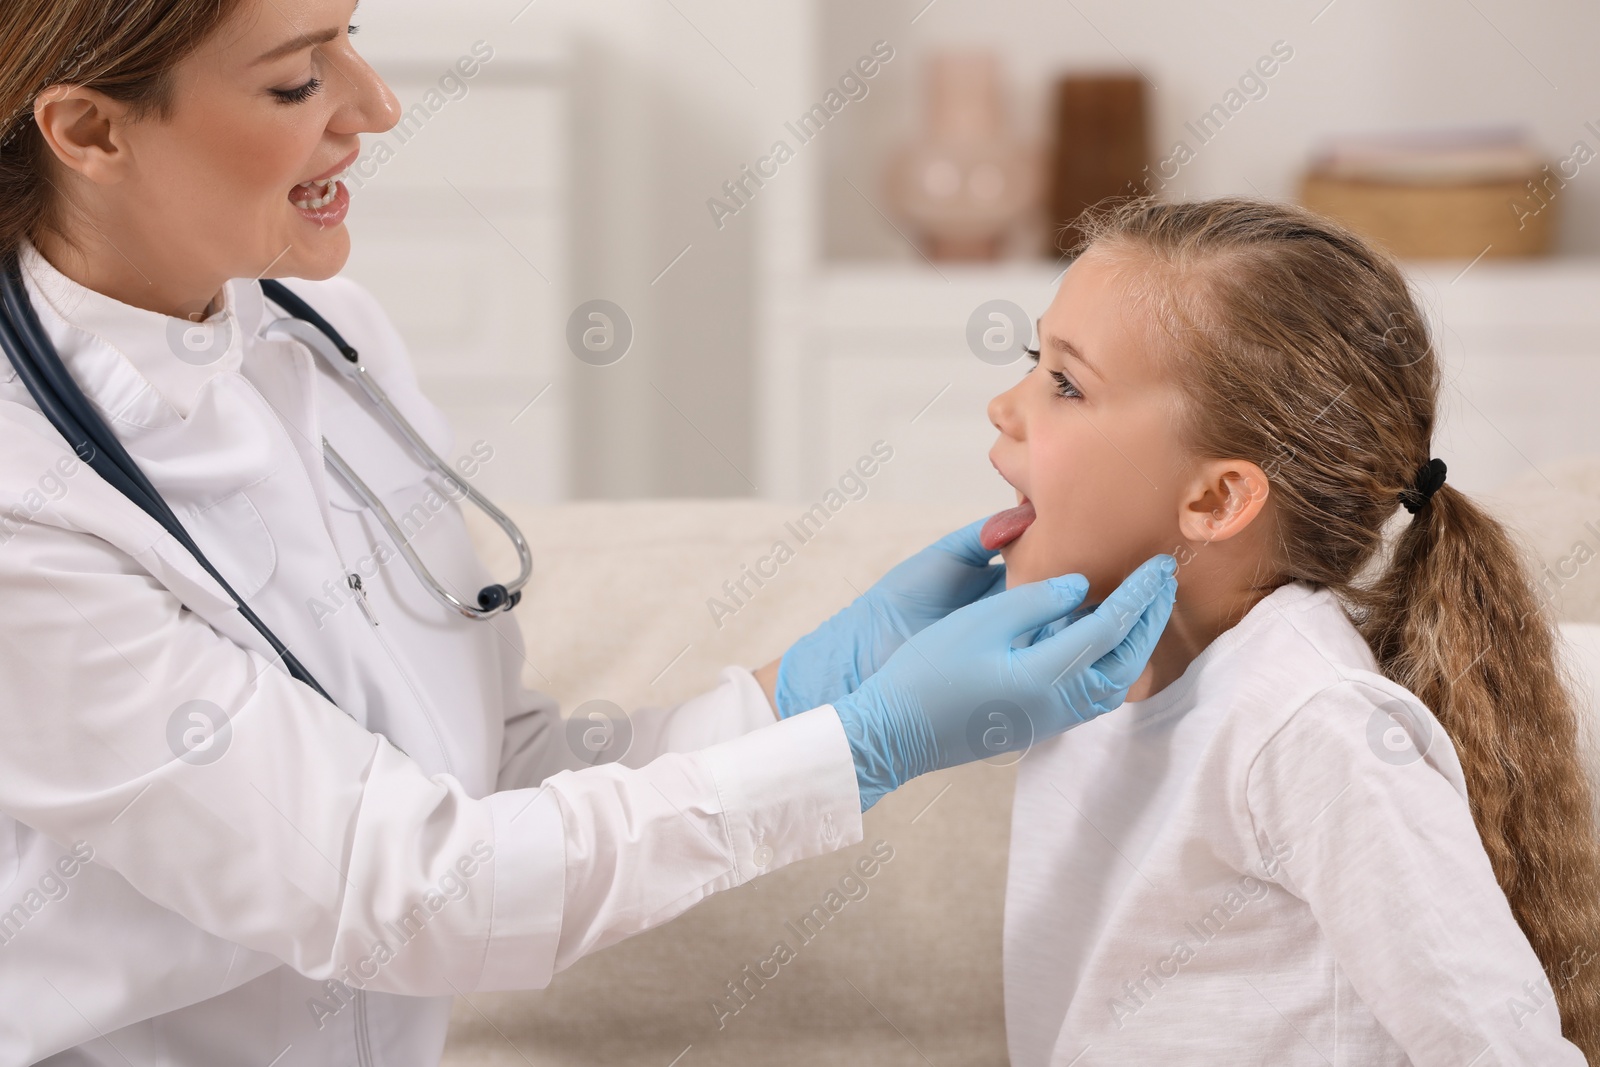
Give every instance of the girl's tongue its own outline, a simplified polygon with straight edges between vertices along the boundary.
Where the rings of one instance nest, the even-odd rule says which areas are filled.
[[[1031,501],[1025,500],[1022,504],[999,512],[989,518],[980,531],[980,541],[984,548],[990,551],[995,551],[1008,544],[1021,535],[1034,520],[1036,516],[1034,506]]]

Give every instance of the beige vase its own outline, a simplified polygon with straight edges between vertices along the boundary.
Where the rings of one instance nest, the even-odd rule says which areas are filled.
[[[898,215],[912,227],[929,258],[944,260],[987,260],[999,258],[1011,233],[1036,205],[1040,186],[1038,152],[1017,139],[1009,129],[997,55],[987,50],[941,53],[928,62],[926,124],[922,137],[898,151],[890,161],[887,178],[889,200]]]

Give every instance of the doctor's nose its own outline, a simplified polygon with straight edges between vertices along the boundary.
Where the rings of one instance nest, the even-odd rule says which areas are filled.
[[[342,128],[335,132],[358,132],[383,133],[393,129],[400,119],[402,111],[397,97],[374,68],[352,49],[346,67],[350,97],[345,107],[339,109],[329,127],[339,123]]]

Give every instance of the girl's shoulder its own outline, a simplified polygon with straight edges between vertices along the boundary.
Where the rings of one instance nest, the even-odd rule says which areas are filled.
[[[1465,785],[1454,745],[1431,710],[1410,691],[1382,674],[1368,645],[1331,591],[1297,583],[1292,594],[1282,588],[1253,608],[1228,654],[1218,659],[1199,683],[1214,691],[1217,720],[1209,757],[1222,764],[1228,791],[1241,798],[1247,812],[1275,803],[1325,804],[1329,798],[1311,796],[1304,783],[1322,780],[1382,789],[1401,774],[1434,776],[1464,799]]]

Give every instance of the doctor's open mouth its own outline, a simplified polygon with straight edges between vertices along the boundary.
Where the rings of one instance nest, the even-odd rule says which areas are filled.
[[[357,148],[332,168],[313,178],[296,184],[287,192],[287,198],[300,216],[322,228],[336,226],[346,217],[350,204],[349,190],[342,179],[360,154]]]

